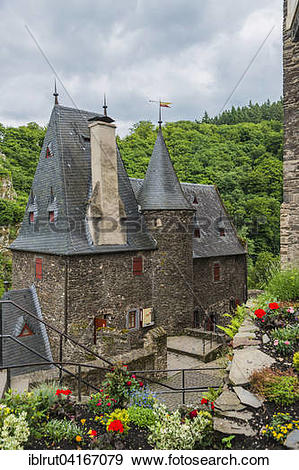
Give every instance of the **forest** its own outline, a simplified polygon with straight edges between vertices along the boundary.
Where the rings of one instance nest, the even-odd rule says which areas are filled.
[[[217,185],[227,209],[234,221],[240,237],[247,241],[249,253],[249,287],[261,287],[269,276],[269,272],[279,261],[279,235],[280,207],[282,199],[283,117],[282,99],[271,104],[269,100],[262,104],[255,103],[225,111],[217,117],[211,117],[205,112],[202,119],[193,121],[166,122],[163,126],[163,134],[180,182]],[[10,241],[14,238],[19,224],[22,220],[46,129],[35,123],[30,123],[25,126],[15,127],[6,127],[0,124],[0,190],[3,194],[3,182],[12,181],[14,192],[1,198],[0,205],[0,228],[7,230]],[[121,154],[130,177],[143,178],[150,158],[157,133],[157,126],[147,121],[140,121],[134,125],[126,137],[117,139]],[[10,256],[5,249],[1,249],[0,258],[0,277],[10,279]]]

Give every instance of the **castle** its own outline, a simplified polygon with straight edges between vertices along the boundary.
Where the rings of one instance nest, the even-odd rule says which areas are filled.
[[[283,269],[289,265],[298,265],[299,261],[299,155],[299,113],[298,109],[299,95],[298,79],[299,67],[299,0],[284,0],[283,51],[283,66],[284,76],[283,80],[284,96],[284,163],[283,186],[284,190],[283,203],[281,209],[281,262]]]
[[[63,332],[89,346],[97,344],[97,330],[102,329],[124,331],[138,343],[151,328],[162,326],[169,335],[182,333],[186,327],[214,329],[213,319],[217,313],[220,324],[222,313],[230,311],[237,304],[247,300],[247,274],[246,247],[239,239],[232,223],[226,212],[217,189],[211,185],[179,183],[164,140],[161,123],[144,181],[128,177],[116,144],[114,121],[106,114],[88,112],[59,105],[56,97],[40,156],[24,218],[18,236],[11,246],[13,257],[13,289],[23,289],[35,285],[45,320]],[[50,332],[49,337],[54,358],[58,347]]]

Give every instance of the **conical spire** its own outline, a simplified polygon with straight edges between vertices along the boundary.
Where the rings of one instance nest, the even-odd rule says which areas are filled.
[[[143,211],[144,210],[176,210],[185,209],[193,210],[193,208],[185,198],[171,161],[163,136],[161,128],[159,128],[157,137],[151,158],[144,181],[138,196],[138,201]]]

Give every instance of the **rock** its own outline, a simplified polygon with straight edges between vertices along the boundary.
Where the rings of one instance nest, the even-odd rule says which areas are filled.
[[[293,449],[299,449],[299,429],[296,429],[289,433],[285,442],[285,446],[288,448]]]
[[[241,403],[246,404],[244,405],[250,406],[254,408],[258,408],[261,407],[263,402],[255,395],[252,393],[239,386],[235,386],[237,387],[234,387],[234,391],[238,397]]]
[[[266,334],[265,333],[262,337],[262,340],[263,344],[266,344],[270,342],[270,339],[268,335]]]
[[[256,338],[255,333],[250,332],[246,331],[248,332],[239,332],[234,336],[234,340],[236,338],[249,338],[254,339]]]
[[[253,430],[249,424],[243,425],[238,424],[234,421],[222,418],[219,418],[215,417],[213,422],[214,430],[226,434],[239,434],[244,435],[249,437],[255,435],[255,431]]]
[[[233,340],[233,347],[234,349],[239,347],[242,346],[248,347],[251,346],[258,346],[260,343],[260,341],[256,339],[252,339],[247,337],[237,337],[235,336]]]
[[[218,408],[222,411],[227,411],[231,410],[238,411],[242,410],[246,407],[241,404],[241,403],[239,399],[235,393],[228,390],[224,390],[221,395],[217,398],[214,404],[216,408]]]
[[[269,367],[275,363],[275,359],[272,358],[264,353],[253,347],[249,347],[241,350],[235,350],[229,377],[231,382],[236,385],[243,385],[248,383],[250,377],[254,371],[264,369],[262,368]]]
[[[252,419],[254,414],[248,411],[244,410],[245,411],[218,411],[218,413],[222,416],[230,418],[239,419],[239,420],[248,421]]]

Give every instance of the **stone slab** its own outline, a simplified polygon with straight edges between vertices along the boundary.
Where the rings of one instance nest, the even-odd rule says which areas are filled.
[[[247,332],[243,331],[242,332],[238,332],[234,337],[235,338],[248,338],[255,339],[256,337],[255,333],[253,332],[245,331]]]
[[[220,409],[222,411],[237,410],[239,411],[245,408],[241,403],[239,399],[235,393],[231,391],[227,390],[224,390],[214,403],[216,408]]]
[[[268,344],[270,341],[270,339],[268,335],[266,334],[265,333],[262,337],[262,340],[263,344]]]
[[[215,417],[213,422],[214,430],[225,434],[235,434],[244,435],[250,437],[255,435],[255,431],[253,430],[249,424],[241,425],[231,420],[223,418],[219,418]]]
[[[243,410],[245,411],[219,411],[218,413],[222,414],[221,415],[221,416],[231,418],[247,421],[251,420],[253,417],[253,413],[249,412],[251,411]]]
[[[285,442],[285,446],[288,448],[293,449],[299,449],[299,429],[296,429],[289,433]]]
[[[241,403],[246,404],[244,405],[250,406],[254,408],[258,408],[262,406],[263,402],[254,394],[248,391],[242,387],[240,386],[236,386],[235,388],[234,386],[234,391],[238,397]]]
[[[248,383],[250,377],[254,371],[269,367],[275,363],[275,359],[272,358],[264,353],[253,347],[247,347],[249,348],[235,350],[230,371],[229,376],[230,381],[235,385],[243,385]]]
[[[260,341],[259,340],[246,337],[237,337],[235,336],[233,340],[233,348],[237,348],[241,346],[245,347],[256,346],[260,345]]]

